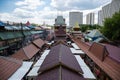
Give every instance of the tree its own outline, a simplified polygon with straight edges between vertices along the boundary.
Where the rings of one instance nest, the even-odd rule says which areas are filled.
[[[117,41],[120,40],[120,11],[118,12],[117,12],[111,17],[113,18],[106,18],[104,22],[104,27],[102,29],[103,34],[109,39],[113,41]]]
[[[86,31],[88,28],[89,27],[85,24],[80,24],[79,27],[80,25],[80,29],[82,32],[86,32]]]
[[[83,25],[79,25],[82,32],[86,32],[87,30],[100,29],[102,27],[96,24],[92,25],[85,24],[81,24]]]
[[[39,26],[39,24],[31,23],[32,26]]]

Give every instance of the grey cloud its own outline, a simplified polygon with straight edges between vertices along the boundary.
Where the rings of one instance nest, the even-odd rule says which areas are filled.
[[[58,10],[64,11],[65,10],[77,9],[78,10],[79,9],[80,10],[93,9],[99,7],[107,2],[112,1],[110,0],[103,0],[105,1],[101,0],[64,0],[66,1],[61,0],[61,1],[56,2],[58,1],[54,2],[51,2],[55,4],[53,5],[51,4],[52,7],[57,9]],[[55,7],[55,5],[56,5],[56,6]]]
[[[25,10],[20,8],[16,8],[13,13],[14,16],[21,18],[33,18],[35,15],[34,16],[33,12]]]

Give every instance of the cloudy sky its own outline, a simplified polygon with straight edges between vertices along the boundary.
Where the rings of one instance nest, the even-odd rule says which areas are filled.
[[[112,1],[110,0],[0,0],[0,20],[4,21],[21,22],[26,23],[24,22],[30,21],[32,23],[42,24],[44,22],[47,24],[53,25],[54,23],[54,19],[55,19],[57,15],[63,15],[63,16],[66,20],[67,26],[69,22],[69,12],[72,11],[82,11],[84,14],[84,19],[87,13],[92,12],[92,11],[96,13],[101,7],[101,6],[106,4]],[[85,19],[84,20],[84,24],[85,23]]]

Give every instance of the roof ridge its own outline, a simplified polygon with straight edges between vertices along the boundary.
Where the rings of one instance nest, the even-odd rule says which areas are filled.
[[[41,48],[45,43],[46,42],[41,39],[39,38],[31,42],[38,48]],[[41,47],[37,45],[36,41],[37,42],[43,42],[39,44],[42,44]]]
[[[64,52],[63,49],[65,49],[65,47],[68,47],[62,44],[60,44],[52,48],[53,51],[55,48],[57,48],[57,52],[53,54],[59,54],[56,57],[58,57],[58,59],[56,59],[56,62],[54,64],[52,64],[52,66],[48,67],[41,68],[41,70],[39,70],[40,72],[48,71],[48,70],[52,69],[58,66],[64,67],[67,68],[69,70],[74,72],[82,74],[83,72],[81,70],[79,70],[78,66],[77,68],[75,68],[72,66],[71,65],[69,66],[70,65],[63,61],[65,60],[65,57],[64,57],[63,52]],[[65,53],[65,56],[67,56],[69,54]],[[67,50],[69,49],[70,50],[69,48]],[[59,48],[58,48],[59,47]],[[58,52],[58,53],[57,52]],[[64,60],[63,60],[64,59]]]
[[[59,52],[59,62],[61,63],[62,62],[61,59],[62,51],[61,53],[62,49],[61,51],[62,46],[61,48],[62,44],[58,44],[60,45]]]
[[[32,43],[33,45],[40,49],[40,47],[33,42]]]
[[[27,53],[26,53],[24,48],[22,48],[23,51],[26,57],[29,59],[29,57]]]

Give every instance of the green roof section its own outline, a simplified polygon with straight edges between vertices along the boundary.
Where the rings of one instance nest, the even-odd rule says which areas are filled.
[[[41,31],[29,31],[33,34],[39,34],[44,32],[40,30]]]
[[[10,47],[8,46],[3,46],[5,47],[0,47],[0,50],[2,50]]]
[[[15,38],[15,34],[12,32],[0,32],[0,39],[2,40],[6,40]]]
[[[8,40],[18,38],[23,37],[23,36],[22,32],[10,32],[6,31],[8,32],[0,32],[0,40]]]
[[[23,32],[24,36],[28,36],[32,34],[31,33],[30,31],[25,31]]]
[[[57,18],[55,20],[55,25],[66,25],[65,22],[65,18],[64,20],[63,16],[57,16]]]
[[[14,32],[15,38],[19,38],[24,36],[23,35],[22,32]]]
[[[38,31],[1,31],[0,34],[0,40],[9,40],[18,38],[22,38],[22,37],[36,34],[40,34],[44,32],[40,30]]]

